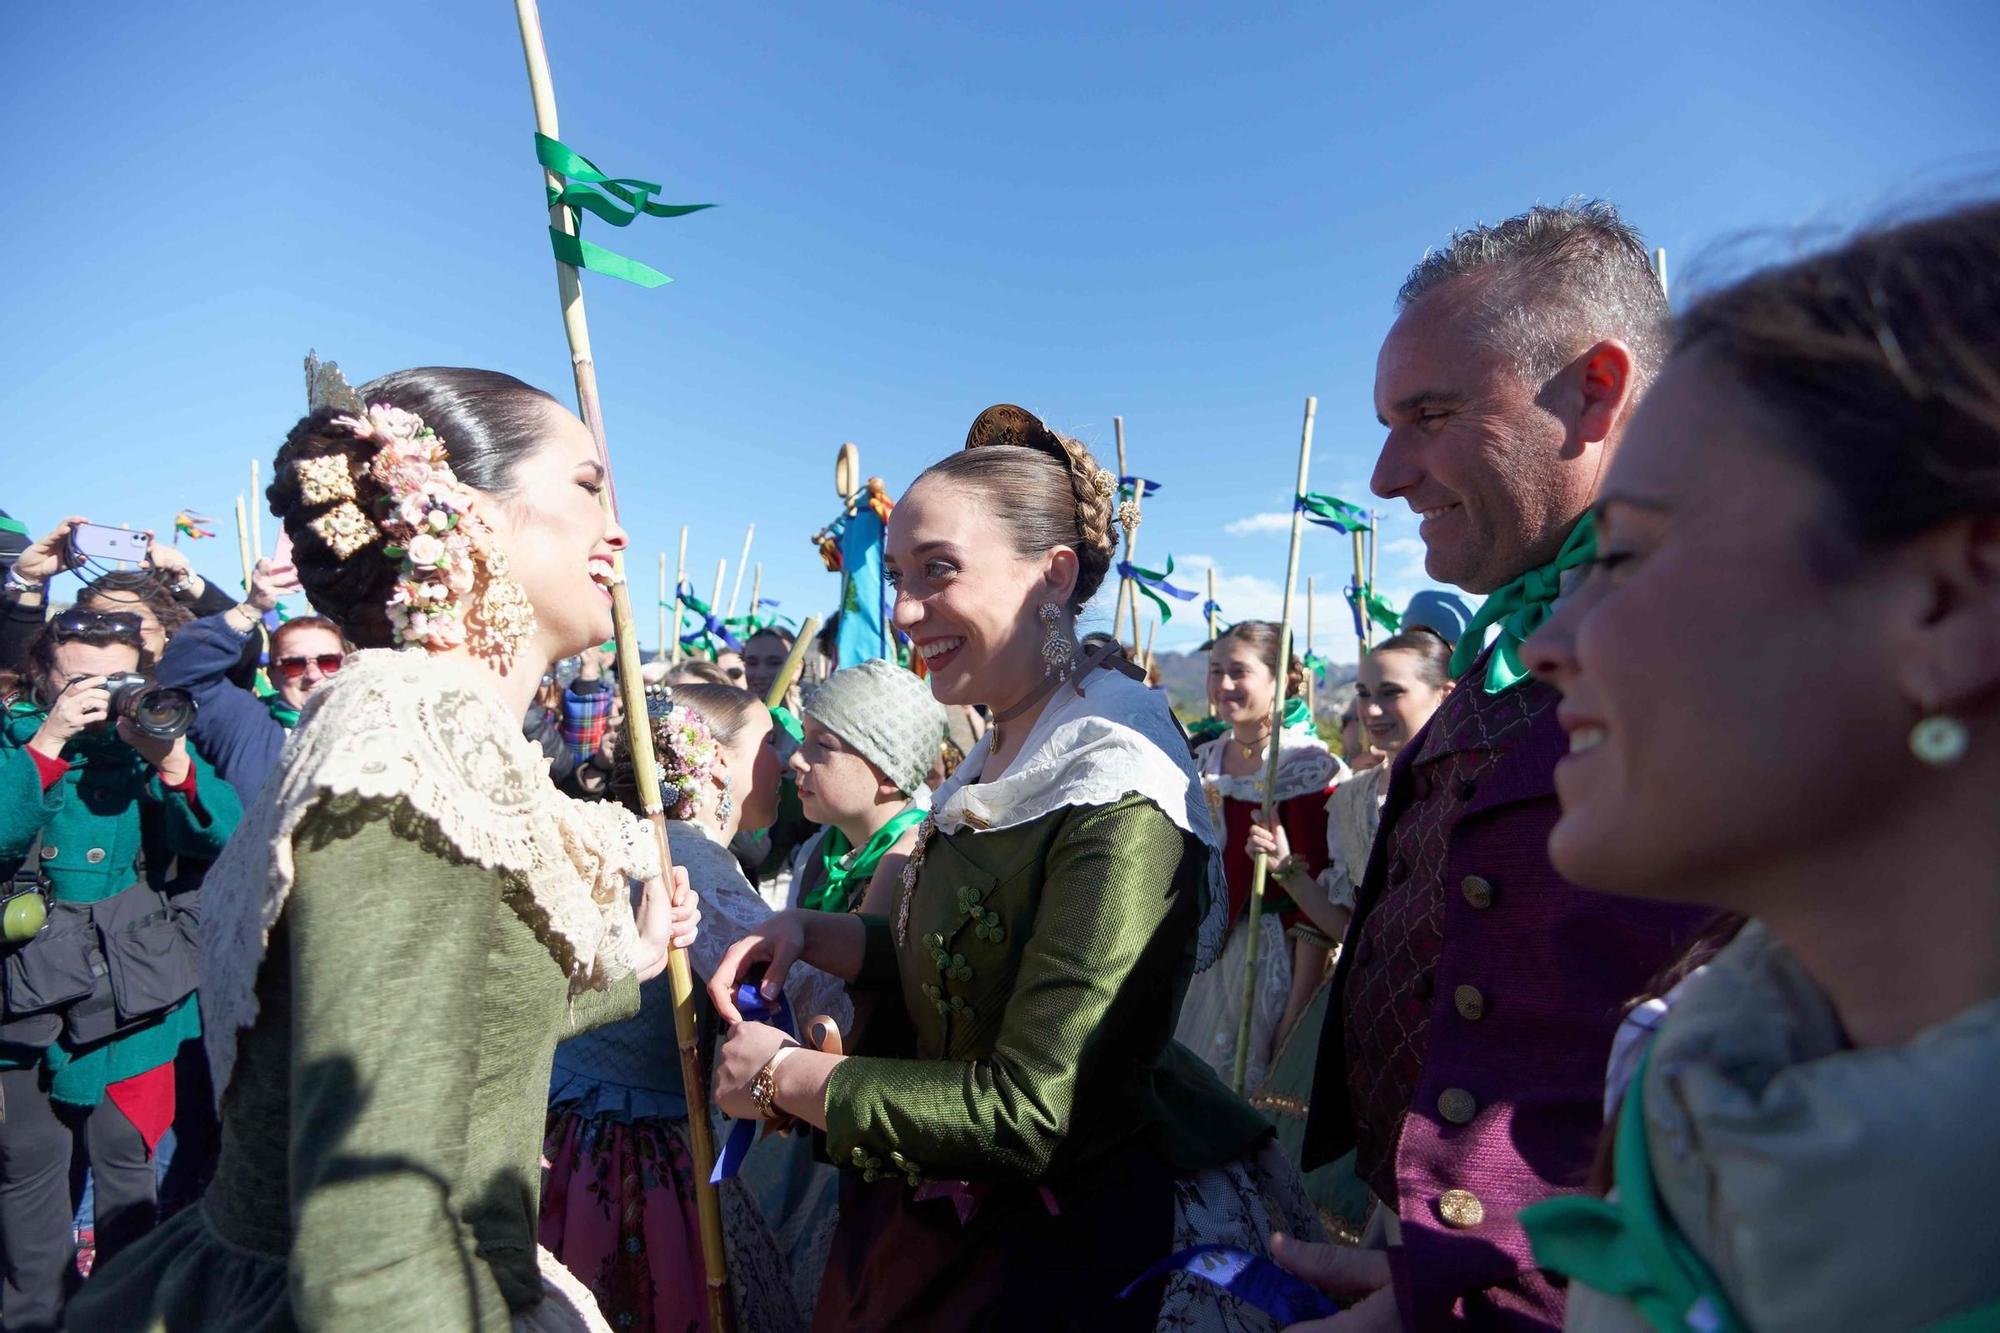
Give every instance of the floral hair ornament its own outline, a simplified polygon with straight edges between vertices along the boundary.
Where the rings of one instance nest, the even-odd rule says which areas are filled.
[[[356,499],[356,493],[347,458],[342,453],[320,457],[300,459],[291,464],[300,488],[301,498],[306,504],[317,505]]]
[[[358,438],[378,445],[367,472],[383,493],[377,504],[385,554],[401,564],[386,610],[397,644],[439,650],[464,646],[503,665],[514,656],[535,626],[532,608],[520,586],[507,575],[506,560],[489,525],[473,511],[475,493],[455,478],[440,437],[415,414],[386,404],[372,404],[363,416],[340,419]]]
[[[380,538],[382,532],[353,501],[345,501],[310,523],[310,528],[338,559],[343,561]]]
[[[720,758],[720,746],[706,720],[700,713],[684,705],[673,705],[653,722],[656,747],[656,772],[663,794],[670,789],[676,798],[666,803],[670,817],[684,819],[691,815],[703,787],[711,781]]]

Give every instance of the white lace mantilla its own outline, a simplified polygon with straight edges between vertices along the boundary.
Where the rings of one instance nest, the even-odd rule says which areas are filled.
[[[1228,932],[1228,898],[1220,851],[1220,831],[1214,827],[1186,742],[1162,694],[1114,670],[1096,670],[1086,679],[1081,694],[1071,685],[1061,686],[1038,718],[1017,758],[1005,773],[990,781],[981,780],[994,732],[984,735],[933,798],[933,823],[944,831],[1001,829],[1030,823],[1062,807],[1106,807],[1134,794],[1145,797],[1180,828],[1210,848],[1208,896],[1198,937],[1196,967],[1204,970],[1219,956]]]
[[[1346,766],[1319,739],[1286,729],[1279,729],[1280,746],[1275,800],[1284,801],[1298,796],[1322,793],[1347,777]],[[1259,804],[1263,801],[1264,768],[1250,775],[1231,775],[1223,772],[1223,759],[1233,738],[1227,734],[1204,743],[1195,754],[1203,782],[1223,798]]]
[[[531,926],[570,978],[571,990],[600,989],[633,970],[636,928],[628,898],[629,880],[653,878],[661,871],[652,828],[612,803],[583,803],[559,794],[550,780],[545,757],[469,662],[416,650],[371,650],[350,655],[340,674],[311,697],[271,776],[204,880],[200,1006],[218,1106],[233,1071],[237,1034],[258,1016],[255,980],[269,937],[295,882],[294,834],[309,813],[333,802],[372,805],[439,837],[468,862],[504,872],[509,905]]]

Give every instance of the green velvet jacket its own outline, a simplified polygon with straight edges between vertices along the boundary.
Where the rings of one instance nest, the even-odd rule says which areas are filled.
[[[1130,796],[1109,807],[1067,807],[1015,828],[930,835],[909,909],[907,937],[899,946],[891,919],[863,917],[868,946],[857,988],[898,988],[915,1034],[908,1058],[852,1057],[836,1066],[827,1088],[828,1146],[834,1160],[866,1177],[1049,1184],[1060,1199],[1062,1183],[1134,1140],[1142,1140],[1183,1175],[1241,1156],[1271,1126],[1171,1037],[1193,965],[1206,884],[1207,850],[1142,797]]]
[[[114,1332],[426,1329],[504,1333],[543,1296],[535,1246],[540,1153],[553,1051],[558,1039],[638,1012],[635,979],[570,999],[568,979],[544,943],[505,899],[502,873],[470,863],[423,826],[353,800],[309,815],[294,836],[297,876],[257,977],[258,1019],[242,1036],[223,1108],[221,1161],[205,1198],[102,1266],[71,1304],[72,1327]]]
[[[0,875],[11,875],[41,834],[39,862],[57,901],[91,904],[132,886],[142,851],[148,880],[162,888],[178,857],[207,861],[217,856],[240,820],[241,808],[235,792],[189,747],[195,774],[195,800],[163,787],[150,764],[112,733],[92,733],[73,739],[61,752],[69,771],[44,791],[39,769],[26,747],[46,717],[38,707],[17,705],[9,709],[0,732]],[[95,1106],[107,1085],[171,1062],[180,1043],[200,1035],[199,1015],[192,995],[148,1026],[75,1052],[60,1042],[41,1054],[0,1046],[0,1068],[20,1068],[44,1060],[51,1069],[51,1095],[62,1102]]]

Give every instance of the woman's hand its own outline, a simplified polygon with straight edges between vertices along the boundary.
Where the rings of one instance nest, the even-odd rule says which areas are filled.
[[[723,1113],[733,1118],[760,1119],[761,1114],[750,1094],[750,1085],[779,1049],[800,1044],[766,1023],[733,1022],[718,1053],[714,1084],[714,1101]]]
[[[178,786],[186,779],[191,763],[187,754],[184,735],[164,740],[147,735],[125,718],[120,718],[116,725],[118,737],[156,769],[164,783],[169,786]]]
[[[194,570],[188,556],[178,548],[155,541],[149,545],[146,564],[164,578],[178,600],[191,601],[199,597],[204,590],[204,582]]]
[[[57,759],[66,743],[84,731],[103,722],[109,715],[110,694],[105,687],[106,676],[99,675],[76,680],[63,690],[28,744],[47,758]]]
[[[756,930],[731,945],[722,958],[709,985],[710,998],[725,1022],[740,1023],[743,1018],[735,1003],[735,989],[762,968],[760,991],[766,1002],[775,1001],[791,967],[801,956],[805,947],[805,916],[797,910],[787,910],[768,917]]]
[[[676,866],[672,872],[673,887],[670,891],[659,876],[646,882],[635,918],[640,938],[636,971],[640,982],[650,981],[666,968],[670,949],[691,947],[696,940],[701,917],[698,896],[691,890],[686,870]]]
[[[1301,1241],[1276,1233],[1271,1239],[1271,1256],[1283,1268],[1342,1302],[1353,1302],[1329,1318],[1292,1324],[1284,1333],[1396,1333],[1402,1327],[1392,1287],[1387,1256],[1383,1251]]]
[[[87,518],[73,516],[66,519],[48,534],[26,548],[16,559],[13,568],[19,581],[46,583],[58,574],[74,568],[76,563],[71,558],[69,546],[70,533],[75,526],[88,523]]]

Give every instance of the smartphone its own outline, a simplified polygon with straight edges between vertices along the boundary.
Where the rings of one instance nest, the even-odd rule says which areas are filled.
[[[78,560],[145,562],[151,540],[146,532],[92,524],[76,524],[71,530],[68,539],[71,554]]]

